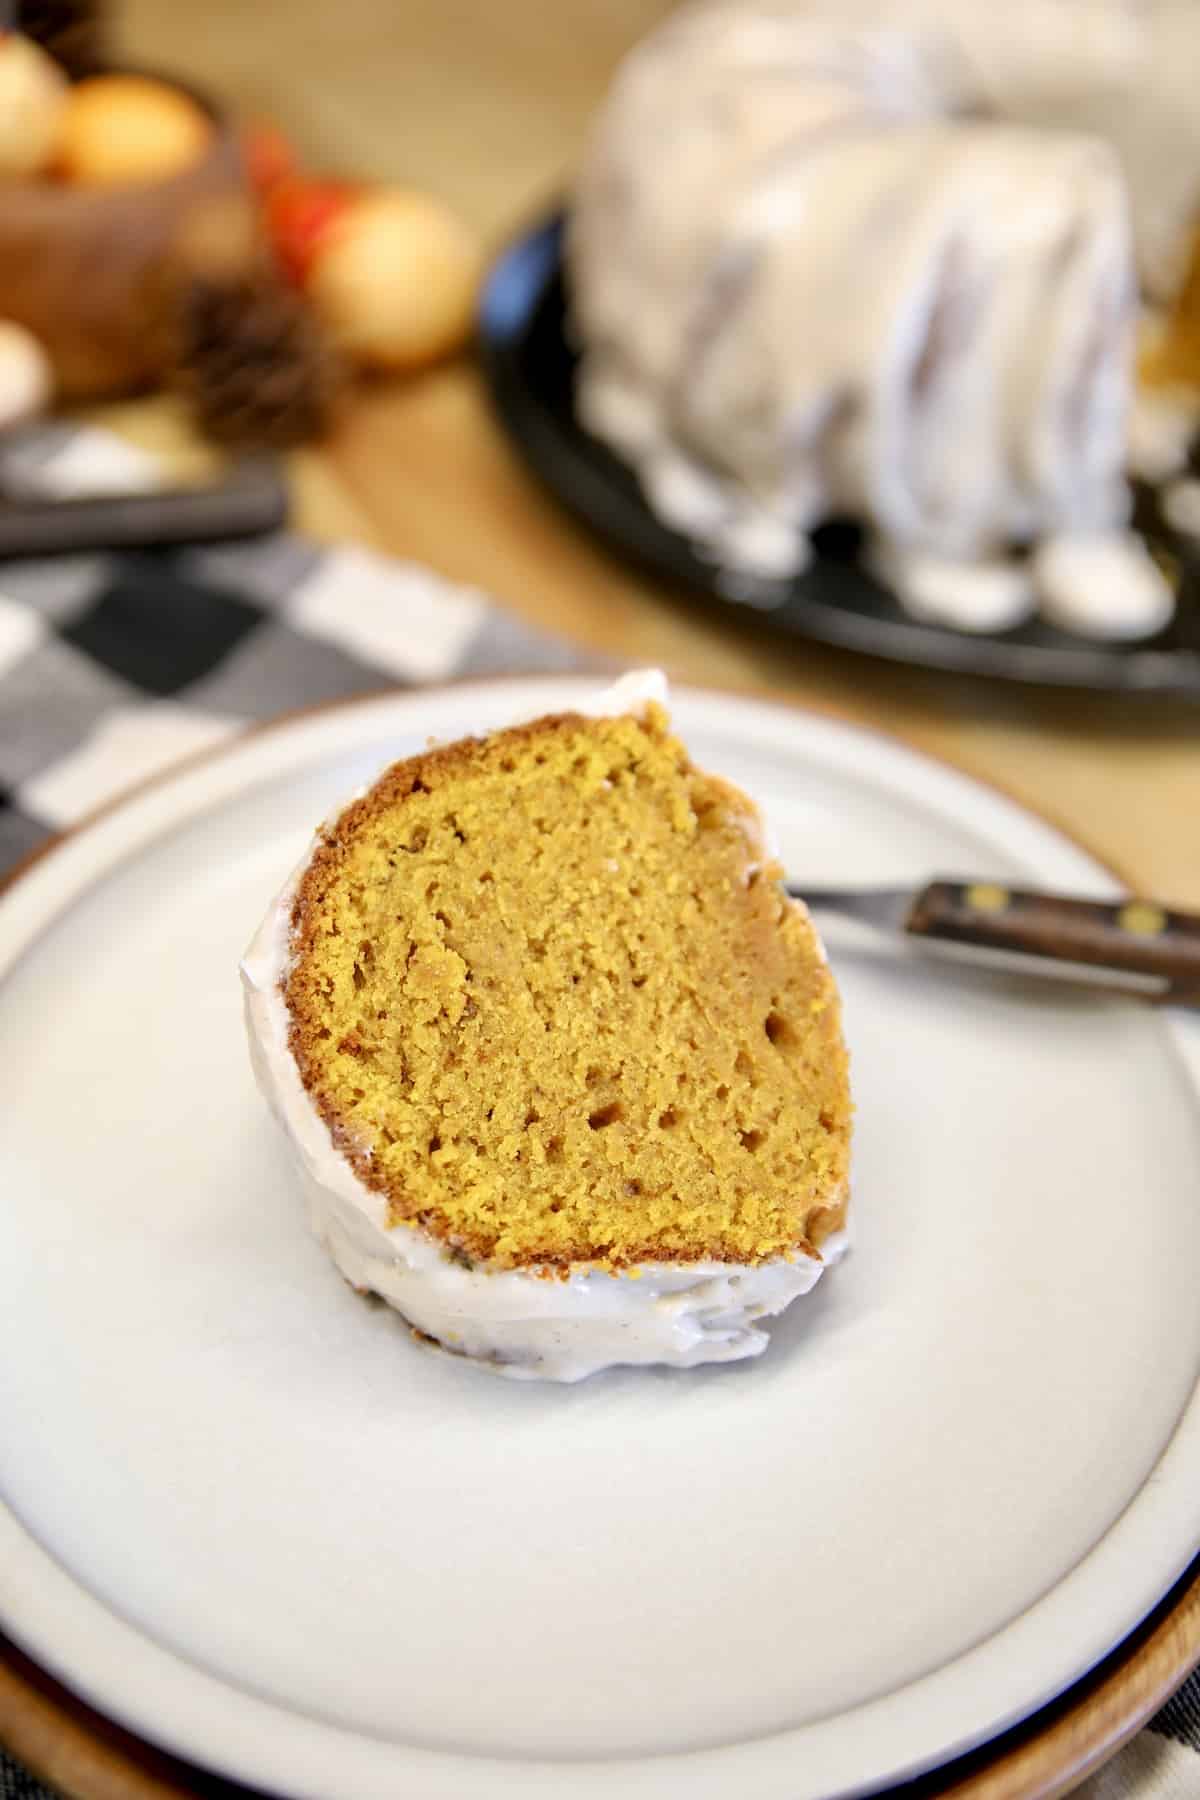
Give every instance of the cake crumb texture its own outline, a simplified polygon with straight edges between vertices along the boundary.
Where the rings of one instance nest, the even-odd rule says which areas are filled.
[[[844,1221],[851,1107],[836,990],[807,914],[779,890],[780,869],[765,859],[756,809],[734,787],[694,769],[657,706],[644,716],[593,720],[570,713],[396,763],[325,832],[298,886],[292,917],[293,960],[284,984],[294,1054],[304,1083],[360,1180],[387,1196],[391,1221],[425,1229],[468,1260],[561,1273],[584,1264],[619,1270],[652,1260],[754,1263],[815,1248]]]

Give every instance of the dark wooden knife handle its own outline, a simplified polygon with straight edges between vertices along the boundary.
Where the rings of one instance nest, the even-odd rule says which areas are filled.
[[[1025,891],[990,882],[960,883],[936,880],[916,895],[906,929],[918,938],[1091,966],[1109,971],[1155,977],[1167,984],[1166,998],[1195,1003],[1200,1000],[1200,916],[1171,910],[1149,901],[1133,899],[1107,903]]]

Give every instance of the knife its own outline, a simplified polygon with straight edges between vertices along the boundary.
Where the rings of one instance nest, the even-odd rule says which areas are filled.
[[[286,520],[288,507],[287,485],[276,461],[257,455],[235,462],[220,481],[195,487],[69,499],[0,498],[0,559],[131,547],[142,548],[214,541],[260,535],[279,528]]]
[[[937,879],[917,888],[823,889],[790,882],[786,890],[815,911],[853,919],[887,942],[1008,972],[1065,980],[1169,1003],[1200,1005],[1200,917],[1140,898],[1103,902],[1014,888],[996,882]]]

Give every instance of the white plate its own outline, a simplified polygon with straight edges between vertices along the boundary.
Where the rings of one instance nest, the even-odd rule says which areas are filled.
[[[416,1347],[394,1315],[353,1295],[308,1236],[279,1140],[253,1089],[242,1039],[235,961],[269,896],[327,809],[390,756],[512,716],[569,703],[578,681],[512,683],[393,698],[320,714],[253,738],[124,804],[33,868],[0,904],[1,1213],[0,1446],[8,1516],[0,1518],[0,1624],[100,1709],[189,1758],[289,1796],[669,1796],[804,1800],[866,1792],[986,1738],[1062,1689],[1134,1626],[1196,1553],[1200,1455],[1200,1146],[1195,1029],[1133,1004],[921,974],[893,962],[839,956],[858,1109],[854,1255],[779,1324],[762,1362],[690,1372],[614,1372],[570,1389],[507,1383]],[[836,883],[968,871],[1104,894],[1104,872],[1040,822],[956,774],[866,733],[751,701],[680,692],[676,717],[697,758],[762,795],[796,876]]]

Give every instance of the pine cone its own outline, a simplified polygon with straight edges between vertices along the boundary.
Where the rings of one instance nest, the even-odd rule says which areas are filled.
[[[194,274],[184,282],[175,304],[175,384],[190,401],[199,427],[215,442],[235,448],[286,448],[319,438],[328,429],[342,384],[342,365],[308,304],[272,274],[258,273],[228,277]]]
[[[96,72],[106,64],[108,11],[102,0],[19,0],[16,12],[16,28],[39,43],[71,78],[77,78]]]

